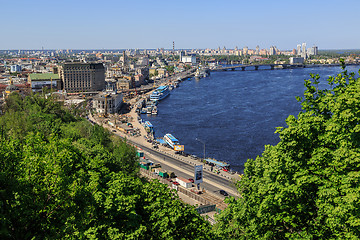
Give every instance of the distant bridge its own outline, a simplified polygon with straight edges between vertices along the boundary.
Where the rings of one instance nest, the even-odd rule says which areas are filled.
[[[304,68],[325,67],[329,67],[342,66],[339,64],[246,64],[244,65],[235,65],[222,67],[219,67],[211,69],[211,71],[226,71],[230,70],[233,71],[236,69],[241,69],[241,71],[245,71],[246,69],[255,70],[259,70],[260,66],[262,70],[266,70],[283,69]],[[345,64],[348,65],[360,65],[358,64]]]

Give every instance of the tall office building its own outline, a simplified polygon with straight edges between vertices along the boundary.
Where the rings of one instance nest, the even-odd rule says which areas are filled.
[[[301,46],[299,43],[297,46],[297,55],[300,56],[301,54]]]
[[[256,48],[256,55],[259,55],[259,45],[257,45]]]
[[[104,89],[106,84],[105,79],[105,69],[102,63],[65,63],[59,67],[59,74],[62,81],[62,87],[64,91],[71,92],[80,92],[101,91]]]

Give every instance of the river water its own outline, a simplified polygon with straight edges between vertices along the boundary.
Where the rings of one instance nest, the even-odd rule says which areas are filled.
[[[142,115],[142,119],[150,121],[154,125],[155,137],[161,137],[168,133],[173,134],[185,147],[185,151],[203,158],[205,142],[205,156],[213,158],[230,163],[232,169],[242,172],[246,161],[250,158],[254,159],[258,155],[262,154],[265,145],[276,145],[279,141],[278,135],[274,133],[278,126],[286,127],[285,120],[290,114],[296,116],[301,109],[301,105],[296,101],[295,96],[302,96],[305,89],[304,79],[310,79],[309,73],[316,73],[320,75],[321,85],[326,88],[326,80],[328,76],[335,75],[342,71],[340,67],[322,67],[318,68],[311,68],[272,70],[212,72],[210,76],[199,80],[184,80],[179,87],[171,91],[170,96],[160,102],[158,106],[158,115]],[[346,70],[357,72],[360,66],[349,66]]]

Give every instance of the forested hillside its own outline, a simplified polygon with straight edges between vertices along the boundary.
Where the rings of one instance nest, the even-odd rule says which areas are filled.
[[[76,118],[61,106],[58,102],[35,95],[24,98],[15,93],[8,99],[5,107],[6,113],[0,117],[0,156],[1,160],[0,179],[0,224],[0,239],[211,239],[210,224],[197,214],[195,209],[177,200],[178,196],[164,185],[154,181],[148,182],[138,176],[138,169],[135,150],[123,141],[114,138],[100,126],[93,126],[84,119]]]

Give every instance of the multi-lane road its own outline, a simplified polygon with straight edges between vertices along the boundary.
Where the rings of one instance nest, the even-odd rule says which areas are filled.
[[[139,147],[144,151],[146,158],[151,160],[162,165],[162,167],[168,171],[173,172],[178,176],[186,178],[194,178],[194,167],[196,163],[193,161],[180,160],[163,151],[156,150],[146,146],[140,144],[130,140],[126,140],[129,142]],[[203,171],[203,183],[201,183],[200,187],[205,189],[208,192],[221,196],[218,190],[224,190],[234,197],[238,196],[237,191],[231,179],[230,180],[216,174],[207,171]]]

